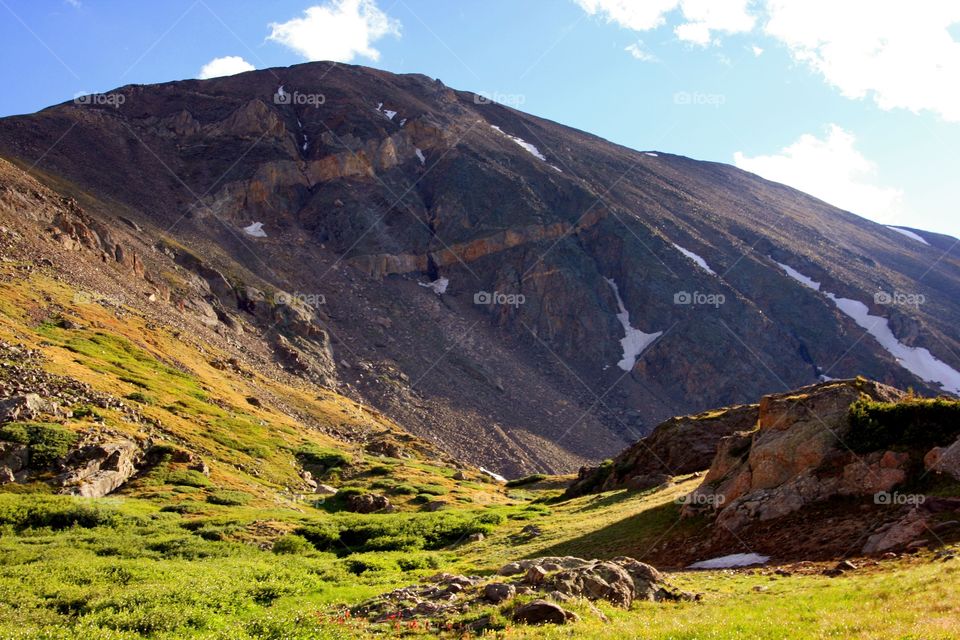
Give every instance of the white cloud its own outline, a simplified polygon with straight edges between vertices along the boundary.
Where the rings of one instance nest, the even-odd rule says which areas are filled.
[[[656,56],[655,56],[644,49],[642,41],[638,40],[638,41],[627,46],[625,50],[630,53],[633,58],[647,62],[652,62],[657,60]]]
[[[949,28],[960,21],[960,3],[955,0],[929,0],[915,4],[898,0],[767,0],[769,19],[765,26],[766,33],[785,43],[796,60],[807,64],[822,75],[828,83],[838,88],[845,97],[857,99],[871,95],[882,109],[904,108],[914,112],[929,110],[950,121],[960,121],[960,44],[951,37]]]
[[[677,26],[673,31],[680,40],[702,46],[715,43],[714,32],[720,32],[730,34],[748,32],[753,29],[756,19],[746,11],[751,0],[682,0],[681,6],[683,15],[687,22]]]
[[[575,2],[591,16],[596,15],[604,17],[607,21],[635,31],[644,31],[656,28],[665,23],[665,14],[675,9],[678,4],[679,0],[647,0],[643,1],[631,0],[575,0]]]
[[[378,7],[375,0],[331,0],[325,4],[312,6],[306,9],[303,16],[283,23],[270,23],[271,32],[267,39],[281,43],[311,61],[328,60],[350,63],[357,55],[377,61],[381,53],[371,45],[386,35],[400,36],[400,21],[391,18]]]
[[[746,11],[752,0],[573,0],[590,15],[597,15],[622,27],[636,31],[648,31],[664,25],[668,15],[679,7],[685,21],[675,27],[674,32],[680,40],[702,46],[717,43],[713,32],[738,33],[752,31],[756,19]]]
[[[781,150],[777,155],[749,157],[738,151],[734,155],[735,166],[771,180],[789,185],[841,208],[880,222],[893,222],[900,213],[903,192],[896,188],[875,184],[875,165],[861,154],[855,147],[855,136],[836,125],[830,125],[826,138],[822,139],[810,134],[804,134],[797,141]]]
[[[255,70],[255,67],[239,56],[227,56],[215,58],[202,67],[197,77],[200,79],[207,79],[217,77],[234,75],[243,72]]]
[[[762,55],[764,51],[764,49],[754,44],[751,48],[752,52],[754,56],[758,57]]]

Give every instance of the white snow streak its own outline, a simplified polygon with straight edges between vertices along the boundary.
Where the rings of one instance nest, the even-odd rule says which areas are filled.
[[[937,358],[925,348],[908,346],[900,342],[893,333],[886,318],[870,314],[867,305],[856,300],[839,297],[829,292],[823,292],[839,309],[877,340],[880,345],[897,360],[898,364],[923,380],[940,385],[948,392],[960,395],[960,372]],[[812,289],[820,290],[820,284],[784,264],[776,263],[791,277]]]
[[[771,557],[765,556],[754,553],[739,553],[697,562],[689,565],[688,569],[719,569],[750,566],[753,565],[765,564]]]
[[[805,286],[814,290],[819,291],[822,283],[817,282],[810,278],[802,274],[788,265],[777,262],[778,265],[793,279],[799,282]]]
[[[268,237],[266,233],[263,229],[263,222],[255,222],[250,225],[243,228],[243,231],[250,236],[263,238]]]
[[[546,157],[539,151],[537,147],[527,142],[521,138],[511,135],[503,131],[497,125],[489,125],[494,129],[508,138],[542,161],[546,161]]]
[[[503,483],[507,482],[507,479],[501,475],[486,469],[483,467],[479,467],[480,472],[485,474],[497,481]]]
[[[418,158],[422,165],[425,165],[425,157],[421,149],[417,148],[416,148],[415,152],[416,154],[417,159]]]
[[[924,244],[930,246],[930,243],[917,234],[909,230],[893,226],[888,225],[887,228]]]
[[[423,287],[432,289],[437,295],[441,295],[445,293],[449,284],[449,279],[442,277],[434,281],[429,283],[418,282],[419,285]]]
[[[615,294],[619,312],[617,316],[625,332],[625,337],[620,340],[623,350],[623,358],[618,363],[618,367],[625,371],[631,371],[634,366],[639,355],[651,344],[662,335],[663,331],[650,334],[644,332],[631,326],[629,314],[619,293],[618,287],[613,279],[605,278]]]
[[[711,269],[703,258],[695,253],[684,248],[675,243],[672,243],[675,248],[699,266],[703,270],[712,275],[716,275],[716,273]]]

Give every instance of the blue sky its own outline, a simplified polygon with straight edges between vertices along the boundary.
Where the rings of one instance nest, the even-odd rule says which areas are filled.
[[[101,92],[129,83],[151,83],[197,77],[215,59],[212,73],[295,64],[311,59],[330,59],[438,77],[452,87],[480,92],[528,112],[591,132],[635,149],[654,149],[733,164],[792,185],[877,221],[960,235],[960,185],[954,151],[960,148],[960,2],[931,0],[925,4],[880,0],[348,0],[253,2],[238,0],[168,0],[150,3],[115,0],[0,0],[0,73],[6,90],[0,96],[0,115],[28,113],[86,92]]]

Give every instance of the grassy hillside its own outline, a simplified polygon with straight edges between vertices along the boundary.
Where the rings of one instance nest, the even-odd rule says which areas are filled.
[[[0,376],[6,385],[28,378],[39,385],[81,388],[110,400],[106,408],[76,401],[56,424],[6,424],[1,438],[38,443],[37,452],[54,455],[78,434],[107,430],[149,440],[161,454],[157,462],[108,498],[88,499],[57,495],[44,483],[0,485],[0,638],[233,638],[461,637],[456,625],[491,614],[491,637],[798,638],[951,638],[960,635],[960,565],[925,554],[869,563],[837,579],[821,575],[824,564],[800,563],[777,575],[772,569],[670,573],[674,585],[703,596],[699,602],[637,603],[629,611],[577,601],[564,605],[582,617],[570,628],[527,628],[509,624],[506,612],[492,605],[451,621],[451,630],[430,628],[421,620],[371,625],[346,613],[362,600],[441,572],[489,575],[509,561],[548,554],[606,558],[625,555],[656,562],[677,552],[675,546],[710,527],[704,519],[680,519],[677,499],[696,487],[699,477],[678,478],[673,486],[643,493],[619,491],[557,502],[564,483],[556,478],[534,477],[505,486],[457,465],[382,416],[334,392],[289,382],[234,362],[192,335],[163,326],[121,303],[90,298],[37,270],[24,274],[15,262],[0,265]],[[343,511],[344,497],[365,492],[385,494],[399,510],[364,516]],[[303,469],[340,490],[334,499],[311,494],[303,482]],[[405,452],[403,458],[371,454],[369,443],[392,444]],[[194,452],[209,466],[209,475],[188,468],[180,451]]]

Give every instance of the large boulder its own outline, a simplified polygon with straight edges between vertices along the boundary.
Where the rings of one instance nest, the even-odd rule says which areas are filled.
[[[131,439],[116,439],[82,446],[70,453],[63,464],[68,469],[56,479],[64,488],[65,493],[86,497],[102,497],[111,493],[128,481],[138,470],[138,466],[143,454],[141,447]]]
[[[45,414],[57,414],[59,408],[56,403],[46,400],[36,393],[27,393],[0,399],[0,423],[34,420]]]
[[[0,484],[12,482],[16,481],[16,474],[27,467],[29,462],[29,446],[20,443],[0,441]]]
[[[347,510],[355,513],[366,514],[384,511],[388,511],[393,508],[389,499],[382,495],[376,494],[358,494],[349,496],[347,500]]]
[[[960,481],[960,439],[959,439],[947,447],[936,447],[930,450],[924,457],[924,466],[926,471],[946,475]]]
[[[532,625],[545,624],[564,624],[577,621],[579,617],[573,613],[565,610],[558,605],[542,599],[538,599],[518,607],[514,611],[513,618],[515,622]]]

